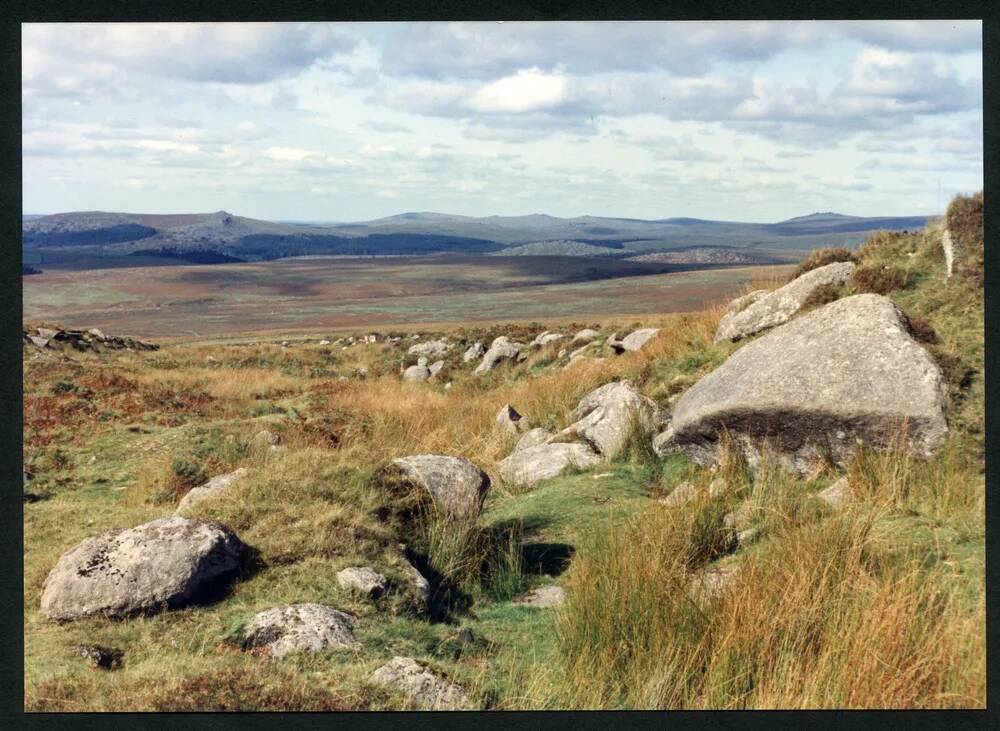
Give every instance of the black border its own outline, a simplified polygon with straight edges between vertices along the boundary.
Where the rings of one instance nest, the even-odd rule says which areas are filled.
[[[984,105],[984,183],[988,199],[995,188],[998,166],[998,125],[995,110],[1000,109],[997,78],[998,3],[981,0],[845,0],[674,0],[668,3],[645,0],[582,1],[556,0],[486,0],[427,2],[393,0],[376,5],[362,0],[273,0],[251,4],[244,0],[161,0],[157,2],[130,0],[15,0],[0,7],[0,73],[3,94],[0,115],[0,213],[7,266],[0,268],[0,310],[7,313],[5,335],[0,341],[0,400],[10,411],[0,423],[0,476],[5,489],[5,509],[0,512],[0,627],[4,659],[0,664],[0,724],[7,728],[51,726],[70,728],[158,727],[173,728],[267,728],[277,724],[291,728],[312,728],[330,724],[364,728],[388,726],[443,728],[472,725],[489,727],[604,728],[612,724],[619,730],[659,726],[717,729],[739,727],[780,728],[947,728],[951,731],[1000,727],[1000,717],[995,708],[997,637],[992,621],[987,624],[988,711],[802,711],[704,712],[552,712],[273,714],[24,714],[23,709],[23,513],[17,471],[21,457],[21,280],[19,275],[21,222],[21,169],[20,22],[207,20],[211,21],[338,20],[344,21],[533,20],[907,19],[983,19]],[[997,388],[986,378],[987,475],[987,619],[997,606],[997,530],[997,500],[989,496],[995,485]],[[996,217],[986,216],[986,371],[996,372],[995,341],[1000,317],[995,307],[1000,254],[991,251],[1000,231]]]

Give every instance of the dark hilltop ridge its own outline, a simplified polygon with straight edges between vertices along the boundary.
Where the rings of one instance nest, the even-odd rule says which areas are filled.
[[[87,211],[22,218],[24,264],[42,268],[96,268],[185,262],[206,264],[269,260],[297,256],[400,256],[458,254],[592,256],[625,258],[666,251],[678,252],[669,259],[684,260],[683,250],[698,250],[689,263],[723,262],[760,263],[797,260],[807,251],[820,246],[856,247],[876,230],[920,230],[932,217],[924,216],[864,218],[831,213],[818,213],[769,224],[678,218],[651,220],[589,216],[562,218],[544,215],[470,217],[426,212],[411,212],[365,222],[332,224],[275,222],[238,216],[225,211],[200,214],[140,214]],[[705,255],[710,249],[721,249],[718,256]]]

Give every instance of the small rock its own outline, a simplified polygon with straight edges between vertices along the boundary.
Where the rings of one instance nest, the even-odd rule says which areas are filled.
[[[338,583],[342,588],[356,590],[373,598],[377,598],[383,594],[388,587],[388,581],[386,577],[369,567],[349,567],[338,572],[336,576]]]
[[[200,486],[191,489],[181,500],[176,511],[178,514],[186,511],[196,504],[210,497],[221,494],[235,482],[248,473],[247,468],[240,468],[230,473],[217,476]]]
[[[430,377],[434,377],[441,371],[444,365],[444,360],[439,360],[429,365],[428,370]]]
[[[248,452],[252,455],[258,455],[267,451],[270,446],[277,445],[280,441],[280,437],[275,433],[267,429],[262,429],[255,433],[248,442],[247,446]]]
[[[514,600],[517,603],[540,608],[548,608],[562,605],[565,601],[565,593],[562,587],[554,585],[538,587],[527,594]]]
[[[827,488],[819,493],[817,497],[824,502],[835,511],[840,511],[844,509],[851,500],[850,484],[846,475],[840,478]]]
[[[463,355],[463,362],[467,363],[480,358],[485,354],[486,349],[482,342],[476,342],[465,351]]]
[[[417,365],[421,367],[425,367],[427,366],[429,362],[427,357],[419,357],[417,361]]]
[[[73,649],[75,654],[79,655],[89,662],[91,669],[97,669],[110,670],[119,668],[121,666],[124,654],[121,650],[106,647],[98,645],[76,645]]]
[[[587,445],[576,443],[550,443],[515,451],[498,464],[501,476],[505,483],[512,485],[530,486],[542,480],[552,478],[571,468],[585,469],[597,465],[602,461],[600,456]]]
[[[692,580],[689,590],[690,595],[700,606],[704,607],[714,600],[722,597],[738,576],[740,567],[733,565],[720,567],[712,567],[704,570],[695,576]]]
[[[619,353],[639,350],[650,340],[658,334],[659,329],[655,328],[643,328],[632,332],[623,339],[618,340],[614,334],[608,339],[607,344]]]
[[[328,340],[324,339],[318,342],[318,345],[322,346],[326,346],[331,344],[332,343]]]
[[[469,701],[464,689],[438,676],[412,658],[396,656],[388,663],[377,669],[371,676],[371,682],[391,688],[403,694],[416,704],[427,709],[469,709]]]
[[[430,378],[431,374],[429,369],[423,365],[415,365],[409,367],[404,371],[402,376],[404,381],[413,382],[418,382],[425,381]]]
[[[514,409],[510,404],[506,404],[500,410],[495,417],[495,421],[498,429],[503,433],[513,435],[526,431],[530,426],[530,422]]]
[[[257,614],[245,628],[243,645],[245,649],[261,648],[272,658],[279,659],[290,653],[301,651],[318,652],[328,647],[354,647],[359,645],[353,634],[354,616],[328,606],[314,603],[303,603],[274,608]]]
[[[414,484],[426,490],[437,505],[454,514],[469,514],[478,515],[490,485],[490,479],[482,470],[469,460],[455,456],[424,454],[394,459],[391,464],[398,469]]]
[[[591,329],[583,329],[576,333],[572,339],[572,344],[583,343],[589,343],[595,340],[599,335],[598,331]]]

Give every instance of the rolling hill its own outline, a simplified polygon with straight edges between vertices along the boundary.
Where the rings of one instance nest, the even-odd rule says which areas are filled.
[[[690,248],[748,249],[765,259],[792,260],[816,246],[856,246],[874,230],[911,230],[921,228],[931,216],[865,218],[832,213],[817,213],[774,223],[754,223],[681,218],[650,220],[589,216],[559,218],[543,214],[473,217],[427,212],[410,212],[365,222],[329,224],[275,222],[234,215],[225,211],[201,214],[138,214],[91,211],[27,217],[22,220],[24,263],[59,268],[98,268],[155,263],[257,261],[308,255],[370,256],[453,254],[610,256],[619,257]]]

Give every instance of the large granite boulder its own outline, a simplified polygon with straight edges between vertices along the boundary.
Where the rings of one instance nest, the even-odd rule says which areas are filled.
[[[255,615],[243,630],[244,648],[263,650],[270,658],[279,659],[292,652],[318,652],[329,647],[354,647],[359,645],[353,634],[354,616],[328,606],[314,603],[302,603],[273,608]]]
[[[518,345],[512,342],[505,336],[499,336],[494,340],[489,348],[484,355],[482,360],[473,372],[478,375],[488,372],[492,370],[502,363],[516,359],[520,351]]]
[[[408,480],[418,487],[427,491],[437,506],[452,514],[459,515],[478,515],[490,485],[490,479],[482,470],[469,460],[453,456],[424,454],[394,459],[391,464],[402,472]]]
[[[570,416],[575,421],[561,433],[585,441],[606,457],[611,458],[617,456],[626,443],[632,429],[639,429],[651,436],[662,424],[664,415],[656,403],[636,391],[627,380],[607,384],[592,391],[583,397]]]
[[[391,661],[377,669],[371,676],[371,681],[375,684],[390,688],[403,694],[419,707],[430,710],[456,710],[469,708],[469,699],[462,688],[440,677],[411,658],[396,656]]]
[[[187,512],[191,507],[205,499],[224,493],[233,483],[245,476],[249,471],[245,468],[240,468],[232,472],[214,477],[203,485],[193,488],[183,497],[178,506],[176,513]]]
[[[505,483],[516,486],[530,486],[542,480],[554,477],[571,468],[585,469],[597,465],[602,461],[600,456],[587,445],[578,443],[547,443],[536,446],[517,450],[498,463],[500,474]]]
[[[725,316],[720,323],[715,336],[715,342],[726,340],[735,341],[787,322],[804,305],[810,294],[820,286],[843,284],[849,279],[855,267],[853,262],[836,262],[808,271],[782,287],[764,296],[754,293],[747,295],[752,301],[734,314]],[[738,299],[731,305],[737,305]]]
[[[127,530],[111,530],[84,541],[63,555],[44,582],[41,603],[42,612],[51,619],[62,621],[100,614],[110,617],[118,617],[176,607],[217,593],[238,570],[245,547],[234,534],[221,525],[178,516],[155,520]]]
[[[919,455],[930,455],[948,433],[944,414],[946,391],[940,370],[928,353],[910,337],[905,316],[886,298],[870,293],[841,299],[802,316],[741,347],[717,369],[696,383],[675,404],[670,427],[654,439],[654,448],[661,454],[680,448],[704,465],[716,461],[721,432],[727,431],[754,465],[759,458],[761,445],[766,439],[794,471],[805,472],[818,457],[842,466],[859,442],[884,448],[905,425],[910,448]]]
[[[574,336],[571,341],[574,345],[579,343],[588,344],[590,343],[599,337],[599,332],[593,329],[585,328],[585,329],[578,331]]]

